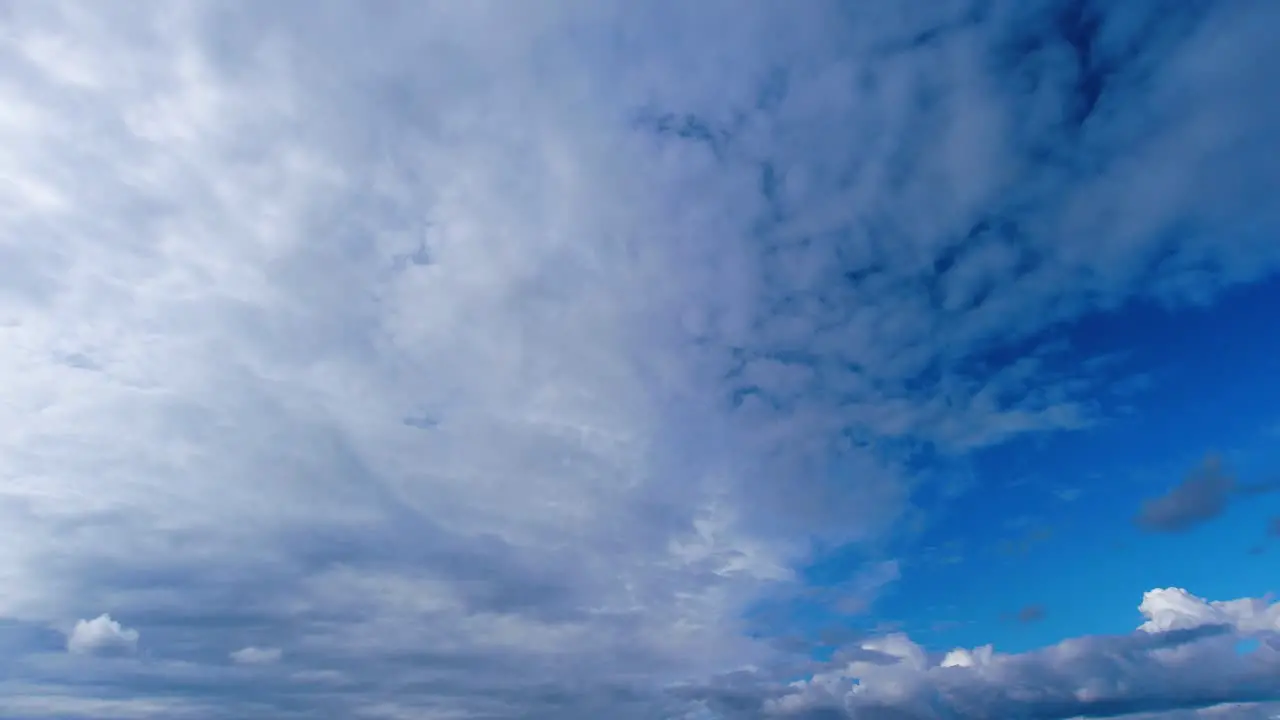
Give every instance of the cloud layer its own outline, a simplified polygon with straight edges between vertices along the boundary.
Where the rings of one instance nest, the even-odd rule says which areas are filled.
[[[1028,433],[1083,427],[1106,415],[1106,364],[1067,369],[1046,333],[1058,324],[1132,300],[1193,303],[1280,268],[1272,198],[1278,188],[1273,4],[1253,2],[1178,10],[1139,1],[1101,15],[1055,3],[740,3],[691,3],[217,2],[12,4],[0,20],[0,358],[0,526],[22,542],[0,544],[0,619],[38,631],[76,624],[66,648],[131,637],[138,657],[70,656],[43,639],[6,649],[5,716],[310,717],[317,709],[366,717],[682,717],[691,700],[666,688],[743,667],[788,668],[806,662],[757,637],[747,612],[760,600],[798,591],[795,569],[814,542],[895,542],[928,484],[921,453],[959,454]],[[1004,668],[1030,683],[1059,650]],[[233,653],[279,647],[279,663],[234,663]],[[1130,653],[1132,638],[1090,642]],[[1241,664],[1242,694],[1260,687]]]
[[[765,684],[746,685],[739,679],[737,694],[729,694],[724,686],[704,689],[706,701],[726,718],[770,716],[828,720],[878,718],[948,719],[1010,717],[1042,719],[1127,716],[1142,711],[1197,711],[1210,707],[1218,717],[1257,717],[1255,704],[1280,699],[1280,604],[1253,599],[1209,603],[1177,588],[1147,592],[1139,609],[1148,619],[1133,635],[1080,637],[1029,653],[1004,655],[989,646],[934,655],[901,634],[866,640],[839,653],[831,669],[804,681],[773,688],[774,697],[768,697]],[[1238,651],[1241,638],[1262,640],[1250,653]],[[748,687],[766,696],[752,699]]]

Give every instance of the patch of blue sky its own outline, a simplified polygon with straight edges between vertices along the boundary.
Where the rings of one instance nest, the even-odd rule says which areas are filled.
[[[801,576],[813,593],[792,602],[788,619],[781,623],[777,606],[765,618],[776,630],[816,637],[838,626],[866,633],[898,623],[940,648],[994,643],[1004,651],[1021,651],[1087,632],[1128,632],[1139,622],[1135,599],[1153,587],[1178,586],[1207,597],[1257,597],[1274,589],[1274,575],[1267,573],[1267,519],[1280,512],[1280,497],[1262,495],[1237,498],[1224,514],[1186,532],[1151,534],[1134,527],[1133,518],[1142,501],[1175,483],[1208,453],[1219,452],[1242,483],[1267,482],[1280,464],[1276,431],[1280,401],[1280,382],[1275,382],[1280,335],[1274,332],[1274,308],[1280,307],[1280,282],[1273,280],[1235,288],[1210,305],[1172,308],[1137,303],[1056,328],[1049,333],[1069,348],[1054,359],[1063,366],[1082,365],[1099,358],[1113,358],[1111,379],[1122,391],[1098,398],[1099,422],[1086,429],[1025,437],[975,452],[971,458],[946,464],[924,452],[920,470],[964,475],[961,492],[924,521],[923,532],[903,539],[900,581],[886,583],[871,612],[840,612],[838,598],[858,593],[858,582],[882,562],[860,545],[824,549]],[[1044,606],[1044,617],[1027,623],[1016,618],[1020,607]]]

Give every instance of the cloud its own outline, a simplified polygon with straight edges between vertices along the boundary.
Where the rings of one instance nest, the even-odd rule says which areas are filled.
[[[1139,527],[1148,531],[1173,533],[1184,532],[1218,517],[1226,510],[1232,498],[1237,495],[1256,495],[1274,491],[1277,487],[1273,483],[1261,484],[1240,484],[1223,468],[1220,458],[1210,455],[1200,466],[1189,473],[1184,481],[1161,496],[1144,501],[1135,521]]]
[[[1028,523],[1019,523],[1020,525],[1027,524],[1033,525],[1030,529],[1024,530],[1019,538],[1002,540],[997,547],[1001,553],[1011,555],[1025,555],[1029,553],[1039,544],[1050,540],[1054,535],[1054,529],[1044,524],[1035,524],[1028,519]]]
[[[1044,619],[1045,615],[1045,610],[1043,606],[1039,605],[1028,605],[1019,610],[1015,617],[1019,622],[1026,623],[1030,623],[1037,622]]]
[[[179,702],[155,700],[97,699],[64,695],[49,692],[49,688],[28,687],[24,688],[4,688],[8,691],[22,690],[22,692],[6,692],[5,703],[5,711],[22,718],[47,718],[88,717],[92,718],[109,717],[124,720],[148,720],[155,717],[178,718],[193,718],[208,717],[209,707],[191,707]]]
[[[230,653],[229,657],[235,663],[247,665],[257,665],[272,664],[278,662],[282,656],[282,650],[278,648],[262,648],[249,646]]]
[[[68,635],[66,648],[69,653],[82,655],[130,653],[136,650],[139,635],[138,631],[123,626],[105,613],[91,620],[79,620]]]
[[[874,601],[886,588],[901,579],[901,564],[896,560],[884,560],[869,564],[848,580],[828,586],[812,588],[809,594],[815,598],[829,602],[834,610],[842,614],[861,614],[867,612]]]
[[[1080,498],[1083,494],[1083,490],[1079,488],[1063,488],[1054,490],[1054,496],[1063,502],[1068,503],[1074,502]]]
[[[921,457],[958,455],[1024,435],[1082,428],[1104,417],[1111,377],[1051,342],[1061,324],[1132,301],[1196,303],[1280,268],[1275,196],[1274,7],[1264,3],[1181,10],[1141,2],[1106,11],[1084,49],[1050,3],[997,2],[974,14],[957,4],[712,2],[390,3],[376,12],[356,2],[29,3],[8,8],[0,57],[0,343],[0,523],[16,542],[0,545],[0,618],[53,627],[110,607],[147,635],[148,663],[51,665],[36,646],[15,649],[7,706],[64,697],[64,715],[121,714],[184,691],[202,718],[349,715],[654,718],[690,710],[665,687],[747,665],[776,668],[796,660],[753,632],[749,611],[760,598],[801,592],[796,571],[814,543],[882,543],[897,536],[922,488]],[[226,667],[228,647],[289,647],[289,679]]]
[[[1139,609],[1149,619],[1131,635],[1079,637],[1024,654],[1001,654],[989,646],[934,655],[901,634],[862,641],[856,648],[878,655],[873,662],[849,652],[830,669],[807,680],[785,686],[739,682],[739,707],[748,707],[747,696],[760,704],[736,714],[724,707],[723,685],[703,693],[724,717],[869,718],[959,719],[1000,717],[1053,718],[1110,717],[1147,712],[1163,718],[1183,712],[1209,717],[1250,717],[1254,704],[1280,698],[1280,648],[1264,644],[1246,655],[1236,653],[1240,638],[1280,638],[1280,605],[1256,599],[1209,603],[1178,588],[1148,591]]]
[[[1280,711],[1280,703],[1226,703],[1214,707],[1191,710],[1153,713],[1141,713],[1124,716],[1127,720],[1209,720],[1213,719],[1224,720],[1272,720]]]
[[[1172,588],[1147,592],[1139,609],[1149,619],[1139,628],[1145,631],[1162,631],[1193,628],[1206,625],[1219,624],[1229,625],[1245,633],[1264,632],[1280,629],[1280,603],[1271,604],[1265,599],[1246,599],[1231,601],[1206,601],[1178,588]]]
[[[1183,532],[1219,516],[1226,508],[1237,485],[1235,479],[1224,470],[1219,459],[1215,457],[1208,457],[1202,465],[1188,474],[1184,481],[1161,496],[1145,501],[1135,521],[1143,529],[1160,532]]]

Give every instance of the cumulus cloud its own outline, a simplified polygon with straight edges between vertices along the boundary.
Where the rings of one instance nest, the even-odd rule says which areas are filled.
[[[246,665],[260,665],[277,663],[282,657],[282,650],[278,648],[262,648],[249,646],[230,653],[229,658],[236,663]]]
[[[69,653],[81,655],[130,653],[136,650],[139,635],[138,631],[123,626],[105,613],[91,620],[79,620],[68,635],[66,647]]]
[[[1191,628],[1217,624],[1230,626],[1244,633],[1266,633],[1280,629],[1280,603],[1270,603],[1264,599],[1244,599],[1232,601],[1206,601],[1178,588],[1147,592],[1139,609],[1148,619],[1139,629],[1149,632]]]
[[[1031,433],[1081,428],[1097,420],[1112,377],[1068,362],[1047,337],[1057,325],[1137,299],[1195,303],[1279,268],[1276,147],[1274,4],[1246,3],[1176,10],[1143,1],[1106,10],[1083,45],[1051,2],[938,3],[600,2],[522,3],[196,2],[11,4],[0,19],[0,383],[0,525],[19,542],[0,544],[0,619],[48,626],[88,615],[87,598],[135,619],[160,661],[82,685],[20,652],[12,676],[38,687],[6,706],[32,707],[32,697],[82,696],[82,709],[126,696],[139,707],[181,685],[198,705],[238,719],[312,713],[553,718],[680,716],[692,701],[664,691],[681,680],[796,660],[754,633],[748,611],[759,598],[797,590],[795,567],[813,543],[883,542],[910,513],[923,449],[955,455]],[[265,685],[226,665],[226,649],[259,643],[268,627],[304,680]],[[992,353],[1030,347],[1010,364]]]

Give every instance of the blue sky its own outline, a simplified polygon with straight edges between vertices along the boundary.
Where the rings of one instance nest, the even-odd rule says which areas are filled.
[[[881,609],[908,622],[931,624],[940,614],[978,622],[938,633],[938,640],[961,646],[979,644],[984,636],[1004,647],[1029,647],[1092,631],[1125,632],[1138,614],[1123,599],[1161,585],[1191,588],[1208,597],[1260,596],[1275,591],[1274,553],[1253,553],[1268,546],[1267,523],[1280,509],[1280,499],[1263,495],[1238,501],[1221,517],[1182,535],[1147,535],[1129,522],[1140,502],[1216,452],[1228,457],[1243,481],[1266,482],[1277,478],[1276,408],[1280,405],[1276,384],[1271,381],[1279,347],[1270,330],[1271,308],[1280,305],[1280,284],[1273,281],[1236,289],[1209,307],[1173,312],[1139,306],[1108,316],[1085,319],[1062,331],[1079,351],[1072,360],[1091,353],[1126,352],[1131,370],[1152,375],[1149,385],[1122,401],[1128,408],[1108,422],[1085,430],[1011,443],[979,453],[973,460],[974,488],[951,507],[925,540],[942,547],[955,542],[955,564],[906,574],[896,592],[882,600]],[[1001,628],[994,618],[1034,605],[1044,607],[1044,619],[1031,623],[1006,622]],[[1090,587],[1088,602],[1079,593]]]
[[[0,528],[0,718],[237,718],[844,720],[1127,717],[1133,720],[1253,720],[1280,716],[1280,456],[1280,332],[1280,79],[1280,5],[1262,0],[1103,3],[1069,0],[582,2],[12,2],[0,20]]]

